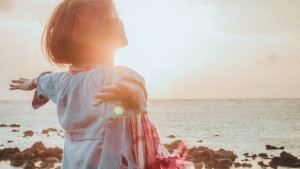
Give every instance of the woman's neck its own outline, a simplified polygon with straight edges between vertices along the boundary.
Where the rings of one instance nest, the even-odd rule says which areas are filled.
[[[112,52],[103,54],[92,55],[94,54],[86,55],[89,59],[87,60],[89,61],[79,63],[77,64],[73,64],[74,66],[83,67],[93,67],[101,65],[108,66],[114,66],[114,53]]]

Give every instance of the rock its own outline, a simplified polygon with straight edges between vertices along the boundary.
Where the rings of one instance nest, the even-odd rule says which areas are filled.
[[[268,145],[266,145],[266,149],[269,150],[283,149],[284,149],[284,147],[280,147],[278,148],[274,146]]]
[[[175,138],[175,136],[174,135],[171,135],[167,136],[167,138]]]
[[[242,155],[249,156],[249,153],[245,153]]]
[[[40,168],[53,168],[54,166],[54,164],[46,161],[42,161],[42,163],[40,163]]]
[[[61,166],[58,166],[54,169],[61,169]]]
[[[199,140],[196,142],[203,142],[203,140]]]
[[[213,167],[213,162],[206,162],[205,164],[205,168],[208,169],[212,169]]]
[[[24,156],[20,153],[17,154],[10,159],[11,163],[9,164],[12,166],[19,167],[24,165],[25,161]]]
[[[55,148],[49,148],[45,150],[41,151],[38,153],[39,157],[43,158],[41,159],[45,158],[50,157],[55,157],[59,159],[60,160],[62,160],[62,155],[63,151],[62,149],[58,147],[53,147]]]
[[[34,132],[30,130],[23,132],[24,134],[23,138],[24,137],[30,136],[29,137],[33,136]]]
[[[268,155],[265,153],[261,153],[257,155],[260,157],[266,159],[268,158]]]
[[[230,169],[230,168],[232,164],[232,160],[228,158],[223,158],[225,159],[218,159],[214,160],[214,168],[225,169]]]
[[[198,148],[193,149],[193,151],[189,154],[192,155],[194,157],[194,161],[193,161],[194,163],[201,162],[205,162],[212,161],[214,156],[213,151],[206,147],[199,146]]]
[[[249,155],[247,156],[246,157],[255,159],[257,156],[258,155],[254,154],[250,156]]]
[[[189,161],[193,162],[194,161],[194,157],[190,155],[187,155],[186,160]]]
[[[46,150],[47,149],[43,143],[44,142],[40,141],[35,143],[31,146],[31,148],[41,150]]]
[[[15,129],[10,132],[21,132],[19,130],[15,130]]]
[[[7,142],[7,143],[11,143],[14,142],[10,140],[8,141]]]
[[[22,150],[22,154],[27,161],[32,160],[33,160],[37,157],[38,151],[37,149],[29,148],[25,149],[23,152]]]
[[[243,162],[242,167],[246,167],[251,168],[252,166],[252,164],[248,163],[244,163]]]
[[[44,130],[46,129],[42,130],[42,134],[48,134],[48,130]]]
[[[36,167],[34,161],[27,161],[27,163],[25,165],[24,169],[35,169]]]
[[[57,158],[53,157],[47,157],[45,160],[45,161],[53,163],[57,163],[61,161]]]
[[[194,165],[195,169],[202,169],[203,168],[203,164],[201,163],[195,163]]]
[[[20,125],[16,124],[13,124],[9,125],[9,127],[20,127]]]
[[[237,162],[235,162],[233,163],[235,168],[238,168],[239,167],[243,165]]]
[[[220,136],[216,134],[215,136],[214,134],[215,137]]]
[[[20,152],[19,148],[15,147],[16,148],[5,148],[0,151],[0,159],[5,160],[9,160],[15,156],[15,155],[20,153]]]
[[[9,126],[5,124],[1,124],[0,127],[7,127]]]
[[[214,158],[217,159],[224,159],[228,158],[232,160],[232,161],[236,161],[235,160],[237,157],[237,155],[232,152],[234,151],[228,151],[221,149],[219,151],[215,151],[214,154]]]
[[[0,146],[5,146],[1,144]]]
[[[276,169],[280,164],[281,162],[280,161],[280,157],[273,157],[269,163],[269,164],[271,167]]]
[[[260,166],[263,168],[270,166],[265,164],[264,163],[263,161],[259,161],[258,164]]]
[[[50,131],[55,132],[59,131],[57,129],[53,128],[49,128],[46,130]]]
[[[276,168],[279,166],[290,167],[299,166],[300,164],[300,160],[296,157],[291,154],[284,151],[280,153],[280,157],[273,157],[270,162],[271,163],[269,163],[271,167]]]

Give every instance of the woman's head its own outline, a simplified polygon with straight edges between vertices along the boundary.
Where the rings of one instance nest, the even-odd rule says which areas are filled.
[[[106,57],[101,54],[112,52],[116,49],[127,45],[127,41],[122,21],[118,17],[112,0],[65,0],[57,6],[52,15],[45,29],[43,36],[43,43],[46,56],[49,61],[60,66],[71,64],[81,64],[88,63],[95,57]]]

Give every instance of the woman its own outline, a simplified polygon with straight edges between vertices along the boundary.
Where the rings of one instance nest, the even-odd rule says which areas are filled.
[[[65,72],[43,72],[38,78],[13,80],[10,90],[29,90],[36,89],[32,105],[36,109],[43,105],[50,99],[57,105],[57,114],[61,125],[65,132],[65,139],[62,169],[83,169],[144,168],[160,168],[157,159],[159,139],[155,128],[145,115],[147,94],[144,84],[144,78],[133,70],[123,66],[114,66],[114,52],[119,48],[127,46],[127,40],[122,21],[118,18],[112,0],[64,0],[55,9],[45,29],[43,36],[44,47],[46,56],[49,61],[62,67],[69,66],[69,70]]]

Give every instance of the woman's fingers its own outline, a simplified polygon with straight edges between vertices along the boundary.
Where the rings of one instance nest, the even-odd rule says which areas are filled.
[[[12,80],[12,83],[24,83],[24,80]]]
[[[100,92],[107,93],[105,92],[110,93],[118,93],[122,92],[120,88],[117,87],[119,86],[114,85],[110,85],[108,86],[103,86],[100,88]]]
[[[91,105],[94,107],[96,107],[103,103],[104,101],[100,99],[98,99]]]
[[[112,101],[116,101],[121,99],[117,97],[119,96],[115,93],[97,93],[96,96],[97,99],[100,99],[104,101],[102,102]]]
[[[20,86],[18,85],[10,84],[10,88],[8,89],[13,90],[20,89]]]
[[[130,87],[126,84],[121,82],[119,82],[118,84],[117,82],[117,87],[123,91],[129,94],[131,91]]]

